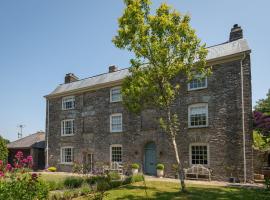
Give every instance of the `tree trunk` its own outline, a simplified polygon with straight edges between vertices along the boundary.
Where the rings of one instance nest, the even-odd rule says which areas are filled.
[[[186,191],[185,180],[184,182],[185,176],[185,175],[183,167],[180,161],[179,156],[178,150],[176,142],[175,137],[172,137],[172,141],[175,153],[177,165],[179,170],[178,169],[179,178],[181,186],[181,191],[184,192]]]

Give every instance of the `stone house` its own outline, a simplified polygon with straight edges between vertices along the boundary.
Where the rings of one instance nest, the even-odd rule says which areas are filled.
[[[155,166],[158,162],[165,164],[165,176],[174,176],[173,165],[175,161],[173,149],[167,136],[160,128],[157,120],[158,116],[155,110],[145,110],[139,115],[129,113],[123,106],[121,100],[121,82],[129,73],[127,68],[119,70],[114,66],[109,66],[109,72],[92,77],[79,80],[74,74],[66,74],[65,83],[58,86],[53,92],[46,96],[47,104],[46,130],[47,152],[47,166],[55,166],[62,171],[71,171],[73,161],[89,163],[92,168],[103,163],[119,162],[126,166],[132,163],[139,163],[143,172],[152,175],[156,173]],[[252,139],[251,135],[252,129],[251,77],[250,58],[251,51],[243,35],[242,29],[236,23],[230,31],[229,41],[208,48],[207,65],[212,66],[212,74],[206,78],[198,77],[188,83],[184,77],[179,77],[178,81],[181,83],[181,96],[175,103],[175,108],[180,117],[181,129],[177,139],[180,155],[185,168],[198,164],[202,164],[212,170],[212,179],[219,180],[227,180],[229,176],[234,176],[243,181],[249,181],[253,179]]]

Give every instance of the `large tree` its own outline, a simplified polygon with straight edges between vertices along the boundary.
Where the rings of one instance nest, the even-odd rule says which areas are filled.
[[[139,113],[143,110],[149,108],[154,108],[160,112],[160,126],[168,135],[175,153],[175,157],[179,170],[179,174],[182,192],[185,190],[184,176],[184,172],[180,153],[177,146],[176,137],[180,130],[179,128],[180,124],[177,113],[173,106],[180,95],[180,84],[176,77],[181,75],[190,80],[192,76],[199,73],[204,75],[208,74],[210,70],[206,68],[206,60],[207,50],[196,35],[194,30],[190,25],[190,16],[184,15],[173,9],[164,2],[159,6],[154,14],[150,14],[150,10],[151,0],[124,0],[125,6],[123,13],[118,22],[119,26],[118,33],[113,39],[113,43],[120,49],[126,49],[134,54],[134,58],[131,60],[130,75],[124,80],[122,88],[123,100],[125,106],[131,111],[135,113]]]
[[[8,153],[7,144],[8,140],[4,139],[0,134],[0,160],[1,160],[5,162],[7,161]]]
[[[255,106],[254,108],[255,110],[263,113],[267,115],[270,115],[270,88],[267,94],[266,93],[266,97],[265,99],[261,99],[257,101]]]

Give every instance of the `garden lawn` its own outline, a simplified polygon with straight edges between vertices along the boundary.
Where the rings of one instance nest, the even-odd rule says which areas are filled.
[[[169,200],[232,200],[236,199],[253,200],[265,200],[270,199],[270,192],[262,189],[251,189],[223,187],[219,186],[195,185],[187,185],[188,193],[182,194],[178,192],[178,184],[176,183],[165,182],[151,181],[147,181],[147,188],[148,198],[145,198],[144,184],[141,182],[128,185],[108,191],[105,200],[137,200],[146,199]],[[86,198],[78,198],[81,200],[86,200]]]
[[[40,178],[46,182],[50,181],[59,182],[64,181],[65,179],[66,177],[67,179],[68,175],[59,174],[55,173],[56,174],[52,173],[47,173],[49,174],[41,174]]]

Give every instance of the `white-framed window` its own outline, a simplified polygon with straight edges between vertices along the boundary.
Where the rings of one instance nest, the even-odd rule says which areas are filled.
[[[120,113],[115,113],[117,114],[112,114],[110,117],[110,132],[122,132],[122,114]]]
[[[66,96],[68,97],[63,97],[62,100],[62,110],[67,110],[74,109],[75,107],[75,97],[73,96]]]
[[[205,77],[201,75],[195,75],[193,79],[188,83],[188,89],[189,91],[201,89],[207,88],[207,77]]]
[[[73,147],[61,147],[61,156],[60,154],[61,158],[61,163],[64,164],[72,164],[73,162]]]
[[[189,106],[188,111],[188,118],[189,128],[198,127],[207,127],[208,125],[208,104],[206,103],[200,103],[198,104],[194,104]]]
[[[190,164],[193,165],[201,164],[202,165],[209,165],[209,146],[208,144],[200,143],[194,143],[190,144]]]
[[[118,102],[122,100],[121,89],[121,87],[113,87],[115,88],[111,88],[110,93],[110,102]]]
[[[67,120],[62,120],[61,123],[61,135],[64,136],[70,136],[74,135],[75,131],[74,130],[74,119],[65,119]]]
[[[116,162],[121,163],[122,161],[122,145],[116,144],[115,145],[111,145],[110,148],[110,161],[112,162]]]

